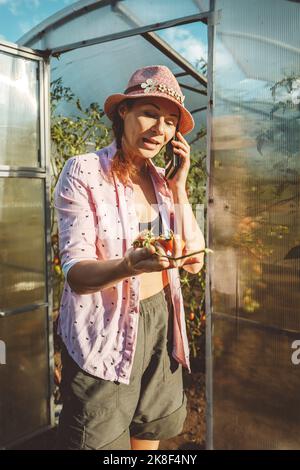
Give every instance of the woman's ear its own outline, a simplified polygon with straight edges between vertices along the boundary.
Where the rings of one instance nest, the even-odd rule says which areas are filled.
[[[124,103],[123,103],[119,105],[118,109],[118,113],[121,118],[124,119],[125,116],[127,111],[127,105]]]

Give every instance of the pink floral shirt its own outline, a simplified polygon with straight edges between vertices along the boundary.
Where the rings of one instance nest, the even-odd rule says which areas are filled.
[[[84,259],[105,260],[122,258],[139,232],[139,223],[133,197],[133,187],[130,182],[126,187],[110,170],[110,163],[116,151],[116,144],[114,140],[112,144],[96,152],[73,157],[67,160],[55,188],[54,201],[59,227],[59,246],[62,267]],[[112,287],[102,289],[95,293],[80,295],[72,291],[66,279],[61,300],[58,324],[58,332],[75,362],[86,372],[103,379],[129,384],[136,346],[139,317],[139,274],[117,283]],[[189,349],[186,331],[185,315],[178,267],[167,270],[174,310],[174,341],[172,354],[175,359],[190,371]],[[164,169],[156,166],[149,159],[151,177],[155,190],[159,210],[162,216],[163,230],[174,227],[174,201],[164,176]]]

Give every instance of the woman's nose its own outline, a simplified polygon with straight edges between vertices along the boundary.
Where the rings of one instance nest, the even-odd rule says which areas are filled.
[[[154,126],[158,133],[158,134],[163,135],[165,130],[165,124],[163,119],[160,119],[156,122],[155,126]]]

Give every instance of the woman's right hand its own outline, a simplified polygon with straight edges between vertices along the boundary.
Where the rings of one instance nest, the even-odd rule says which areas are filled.
[[[134,274],[149,273],[178,267],[185,263],[180,261],[170,260],[165,257],[167,253],[159,243],[155,243],[154,247],[151,243],[149,247],[137,248],[129,248],[124,255],[125,264],[126,263],[129,270]],[[175,237],[172,256],[177,257],[181,256],[182,252],[181,238]]]
[[[150,272],[161,271],[168,268],[170,264],[169,260],[166,258],[161,258],[153,253],[158,250],[151,244],[150,247],[136,248],[131,247],[125,252],[124,259],[129,271],[133,274],[150,273]]]

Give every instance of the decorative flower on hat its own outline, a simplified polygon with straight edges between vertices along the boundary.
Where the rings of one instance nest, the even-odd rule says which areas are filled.
[[[169,95],[175,98],[176,100],[180,102],[182,106],[184,106],[183,101],[184,103],[185,96],[184,96],[179,93],[173,88],[161,83],[154,82],[152,79],[148,79],[139,86],[144,89],[144,93],[152,93],[157,91],[168,94]]]
[[[155,92],[157,88],[157,86],[153,81],[152,79],[147,79],[145,83],[144,81],[141,85],[142,86],[140,87],[144,89],[144,93]]]

